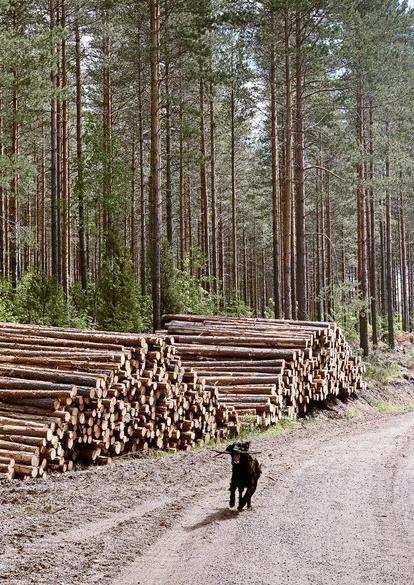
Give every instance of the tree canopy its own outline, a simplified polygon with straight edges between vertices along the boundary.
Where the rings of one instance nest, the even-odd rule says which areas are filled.
[[[396,330],[411,330],[414,300],[413,108],[413,10],[398,0],[318,0],[215,0],[186,2],[182,0],[58,0],[40,1],[0,0],[0,277],[0,312],[9,319],[132,330],[159,327],[161,312],[215,312],[299,319],[334,319],[358,339],[365,354],[382,340],[393,346]]]

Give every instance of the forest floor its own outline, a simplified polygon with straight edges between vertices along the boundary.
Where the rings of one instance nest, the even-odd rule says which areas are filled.
[[[234,585],[244,583],[251,585],[381,585],[414,583],[414,385],[411,379],[398,379],[383,385],[371,385],[357,398],[344,403],[332,403],[327,410],[314,413],[309,419],[285,425],[254,439],[254,449],[259,451],[263,470],[251,511],[237,512],[228,508],[229,460],[206,449],[171,456],[119,459],[109,466],[84,469],[40,480],[0,482],[0,581],[12,585],[191,585]],[[411,376],[409,359],[403,367],[406,378]]]

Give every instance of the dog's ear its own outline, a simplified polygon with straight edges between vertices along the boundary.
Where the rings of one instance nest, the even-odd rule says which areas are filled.
[[[234,449],[236,443],[234,441],[233,443],[227,446],[225,450],[227,452],[232,452]]]

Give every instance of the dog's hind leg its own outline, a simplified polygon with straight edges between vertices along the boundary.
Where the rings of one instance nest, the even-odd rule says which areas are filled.
[[[244,488],[239,487],[239,497],[238,510],[242,510],[245,504],[245,496],[243,496],[243,494]]]
[[[242,509],[246,504],[248,509],[252,508],[251,507],[251,499],[256,490],[256,486],[251,486],[249,487],[248,487],[244,496],[242,500],[241,505],[239,502],[239,509]]]

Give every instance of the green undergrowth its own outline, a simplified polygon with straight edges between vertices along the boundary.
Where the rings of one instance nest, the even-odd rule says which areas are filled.
[[[351,419],[362,417],[364,415],[363,411],[358,408],[352,408],[354,409],[349,409],[345,415],[345,418],[350,420]]]
[[[297,419],[293,420],[289,418],[283,418],[276,424],[264,429],[249,421],[246,421],[242,415],[240,418],[241,426],[240,439],[246,439],[263,438],[272,437],[290,432],[299,428],[305,426],[305,419]]]
[[[220,449],[235,440],[243,439],[247,440],[269,439],[281,435],[289,433],[298,429],[318,425],[324,421],[311,417],[306,417],[294,420],[284,416],[277,424],[265,428],[259,427],[256,423],[256,416],[244,415],[240,417],[241,427],[241,432],[237,437],[229,438],[217,441],[210,441],[197,446],[194,450],[200,450],[212,448]]]
[[[379,402],[373,406],[378,412],[382,414],[398,414],[398,413],[414,411],[414,402],[410,402],[395,404],[384,402]]]
[[[241,427],[241,431],[239,435],[219,440],[213,440],[201,443],[193,448],[191,452],[196,452],[211,449],[215,449],[222,450],[234,440],[245,439],[255,440],[262,439],[269,439],[281,435],[286,434],[301,428],[306,428],[324,423],[324,421],[311,416],[293,420],[287,417],[283,417],[278,423],[264,429],[256,424],[256,416],[252,415],[244,415],[240,417]],[[121,460],[130,461],[134,459],[145,459],[156,460],[176,455],[177,452],[153,449],[150,449],[144,452],[139,452],[127,454],[120,457],[115,457],[114,460]]]
[[[402,374],[401,365],[394,363],[388,366],[384,366],[367,364],[364,378],[368,382],[379,383],[383,385],[387,385],[393,380],[401,378]]]
[[[256,416],[252,415],[246,415],[240,416],[241,430],[239,435],[218,440],[213,440],[201,443],[192,449],[193,453],[210,449],[224,450],[226,446],[235,440],[241,439],[248,440],[258,440],[269,439],[293,432],[299,429],[317,426],[329,422],[329,420],[322,417],[315,416],[311,415],[294,419],[283,417],[277,424],[264,428],[258,426],[256,422]],[[380,414],[395,414],[405,412],[414,411],[414,402],[406,402],[397,404],[366,399],[372,407]],[[173,456],[176,452],[151,449],[145,452],[133,453],[121,458],[128,460],[138,458],[142,458],[156,460]],[[347,411],[341,418],[349,420],[364,416],[364,412],[356,407]]]
[[[402,379],[405,373],[407,373],[407,368],[400,363],[400,356],[394,352],[374,351],[365,361],[366,370],[364,377],[365,381],[375,384],[387,385],[393,381]]]

